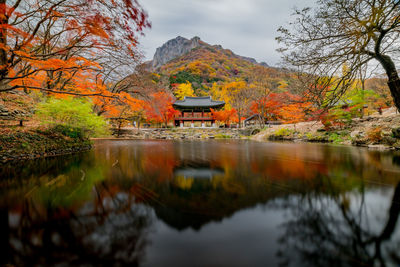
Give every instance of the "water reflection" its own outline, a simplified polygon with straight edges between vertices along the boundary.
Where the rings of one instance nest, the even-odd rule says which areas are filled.
[[[212,168],[210,164],[206,162],[197,162],[187,161],[185,162],[181,162],[178,167],[177,165],[174,169],[174,178],[177,179],[183,179],[187,181],[193,181],[193,179],[211,179],[215,178],[219,176],[224,176],[224,170],[221,168]]]
[[[34,161],[18,166],[12,165],[4,166],[0,173],[0,221],[2,232],[2,256],[1,262],[19,265],[56,265],[155,265],[188,266],[196,260],[202,265],[242,266],[250,263],[254,266],[276,265],[301,266],[318,266],[391,265],[400,263],[400,233],[398,222],[400,207],[400,169],[398,153],[371,151],[353,148],[303,144],[287,144],[222,141],[173,142],[141,141],[101,141],[92,152],[66,157]],[[221,244],[205,241],[216,237]],[[182,251],[179,257],[173,257],[174,251]],[[225,257],[210,256],[216,251]]]
[[[281,225],[285,231],[280,240],[281,246],[278,254],[282,259],[283,265],[289,265],[293,259],[293,253],[298,254],[300,259],[309,266],[400,266],[400,235],[397,224],[400,211],[400,183],[398,183],[393,193],[389,190],[383,190],[388,196],[392,195],[391,201],[374,192],[364,192],[360,194],[337,192],[329,197],[319,194],[311,196],[307,195],[285,203],[284,208],[289,209],[292,214],[291,219]],[[382,204],[377,207],[377,202]]]

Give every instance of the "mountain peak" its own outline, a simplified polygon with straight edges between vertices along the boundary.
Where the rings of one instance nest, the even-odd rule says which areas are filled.
[[[200,37],[196,36],[191,39],[186,38],[181,36],[177,36],[177,37],[166,42],[161,47],[157,48],[152,61],[148,63],[150,67],[153,71],[157,69],[169,62],[186,54],[190,52],[194,49],[200,47],[204,47],[213,48],[221,51],[225,50],[221,45],[210,45],[202,41]],[[253,58],[237,55],[230,50],[226,50],[231,52],[233,56],[249,62],[253,64],[262,65],[260,66],[269,67],[266,62],[259,63]]]
[[[189,39],[179,36],[175,38],[168,41],[160,47],[156,49],[156,52],[153,58],[151,65],[152,69],[156,69],[160,67],[166,63],[189,52],[193,49],[201,46],[201,42],[200,38],[196,36],[189,40]]]

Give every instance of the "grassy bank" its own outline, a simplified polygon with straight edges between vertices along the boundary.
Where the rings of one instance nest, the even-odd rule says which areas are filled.
[[[27,129],[22,131],[17,127],[2,133],[0,137],[0,160],[2,163],[14,160],[27,159],[60,155],[73,153],[90,149],[91,147],[91,142],[88,138],[84,136],[81,129],[62,126],[56,126],[48,129]]]

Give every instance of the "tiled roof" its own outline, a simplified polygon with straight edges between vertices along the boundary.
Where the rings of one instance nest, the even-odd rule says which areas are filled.
[[[184,100],[180,100],[176,101],[173,105],[178,108],[200,107],[207,108],[219,108],[224,106],[226,102],[222,101],[216,101],[212,100],[211,96],[206,96],[208,97],[185,97]]]

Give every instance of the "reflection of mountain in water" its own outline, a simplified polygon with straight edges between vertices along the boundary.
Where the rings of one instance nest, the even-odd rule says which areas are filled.
[[[314,266],[339,266],[344,259],[331,251],[340,252],[361,263],[372,263],[389,257],[379,253],[390,252],[390,257],[399,258],[398,247],[394,240],[399,240],[398,221],[400,211],[399,154],[393,154],[338,147],[255,143],[197,142],[163,142],[162,146],[157,141],[130,142],[113,142],[86,154],[37,161],[17,171],[10,165],[1,171],[0,176],[5,176],[0,193],[0,223],[5,234],[1,263],[24,263],[50,265],[61,263],[76,265],[140,265],[146,250],[148,232],[153,228],[154,214],[172,228],[180,230],[191,228],[198,230],[209,223],[216,222],[223,232],[226,224],[236,221],[228,219],[239,211],[268,203],[264,208],[280,211],[293,211],[294,216],[287,218],[271,218],[286,231],[274,248],[261,247],[255,250],[270,250],[282,247],[281,257],[284,263],[293,256],[293,249],[305,258],[316,259]],[[375,202],[370,193],[376,189],[392,187],[396,188],[393,194],[383,194],[385,209],[377,231],[358,223],[363,209],[353,210],[360,205],[359,200],[364,199]],[[254,222],[240,221],[238,227],[252,227]],[[372,209],[364,214],[374,218],[378,211]],[[377,255],[367,255],[371,247],[380,248],[372,251]],[[207,231],[198,231],[196,235],[207,235]],[[392,243],[390,250],[385,247]]]

